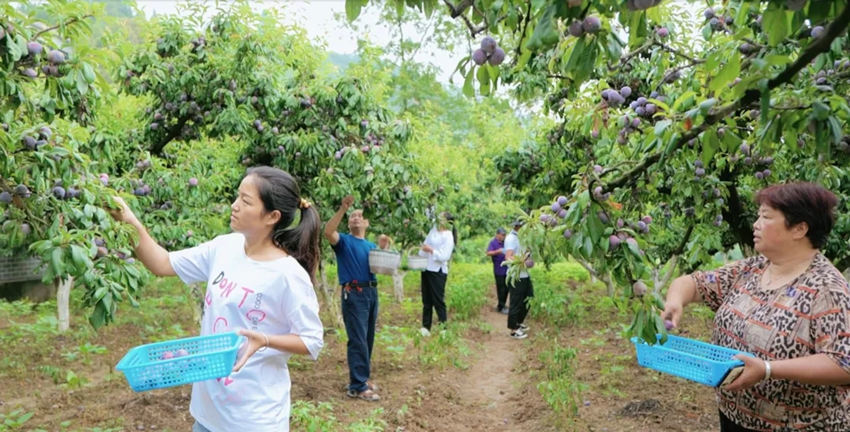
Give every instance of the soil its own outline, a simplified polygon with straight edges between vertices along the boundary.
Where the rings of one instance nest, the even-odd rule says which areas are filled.
[[[586,321],[567,328],[554,329],[529,319],[530,338],[516,341],[508,336],[505,316],[488,308],[480,310],[482,324],[470,327],[466,336],[471,351],[467,368],[423,368],[412,354],[401,358],[377,349],[373,357],[373,379],[380,388],[381,402],[369,402],[347,398],[343,392],[347,379],[344,342],[328,333],[319,361],[301,360],[292,366],[292,400],[333,403],[333,416],[344,425],[372,416],[378,407],[387,431],[611,431],[703,431],[719,429],[713,389],[638,367],[631,343],[619,335],[619,324],[627,319],[613,312],[588,314]],[[186,386],[135,393],[129,388],[122,374],[114,372],[114,364],[136,343],[141,331],[135,324],[110,325],[99,331],[97,343],[109,349],[86,364],[77,360],[72,369],[89,381],[79,389],[55,384],[37,365],[67,365],[60,353],[80,344],[64,336],[53,336],[52,354],[42,355],[43,351],[4,353],[23,358],[32,355],[30,370],[19,374],[0,374],[0,414],[19,409],[35,413],[23,430],[39,427],[46,430],[124,430],[189,431],[192,421],[188,408],[191,386]],[[574,380],[587,386],[580,393],[576,415],[557,414],[547,405],[536,386],[547,373],[540,354],[554,343],[575,347]],[[388,302],[381,317],[388,325],[416,328],[416,318],[404,313],[399,305]],[[705,338],[709,323],[697,322],[696,335]],[[14,324],[0,315],[0,332]],[[70,427],[60,426],[63,421],[70,421]],[[190,319],[183,328],[192,328]]]

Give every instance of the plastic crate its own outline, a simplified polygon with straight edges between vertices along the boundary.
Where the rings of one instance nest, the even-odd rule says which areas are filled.
[[[667,335],[667,341],[663,344],[650,345],[635,337],[631,339],[636,348],[638,363],[642,366],[710,386],[715,387],[719,386],[727,374],[732,368],[744,365],[742,361],[732,358],[735,354],[742,354],[754,357],[751,353],[744,352],[687,338],[671,335]]]
[[[234,332],[229,332],[206,336],[200,336],[148,344],[131,348],[115,367],[124,373],[129,384],[134,391],[138,392],[224,377],[230,374],[236,361],[237,351],[243,338]]]

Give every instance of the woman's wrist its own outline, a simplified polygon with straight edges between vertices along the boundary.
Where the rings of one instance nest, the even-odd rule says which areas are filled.
[[[264,339],[264,345],[263,345],[257,350],[259,351],[263,351],[269,347],[270,345],[269,337],[265,332],[261,333]]]

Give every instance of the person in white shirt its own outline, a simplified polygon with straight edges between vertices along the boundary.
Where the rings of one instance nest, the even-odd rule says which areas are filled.
[[[451,257],[457,239],[453,216],[447,212],[441,212],[438,216],[437,225],[431,229],[419,251],[419,255],[429,259],[426,268],[421,275],[421,288],[423,308],[422,325],[420,332],[425,336],[430,335],[433,311],[435,311],[439,322],[444,324],[447,320],[447,314],[445,300],[445,288],[448,271],[448,263]]]
[[[224,378],[193,383],[190,411],[195,420],[193,432],[226,432],[238,430],[257,432],[285,432],[289,430],[291,383],[287,363],[292,354],[310,355],[315,361],[323,345],[323,327],[318,314],[318,302],[313,288],[319,256],[319,216],[314,206],[300,196],[299,186],[291,175],[276,168],[256,167],[248,170],[239,187],[238,194],[231,206],[230,225],[234,233],[219,236],[196,247],[170,253],[156,243],[125,202],[120,197],[114,197],[121,209],[112,211],[115,218],[134,227],[140,236],[135,252],[142,263],[157,276],[177,276],[186,283],[207,282],[200,334],[205,335],[233,331],[245,337],[231,374]],[[291,226],[300,212],[300,220],[296,226]]]
[[[527,333],[529,328],[524,322],[528,312],[528,299],[533,296],[533,285],[529,274],[525,268],[522,268],[516,281],[513,281],[508,278],[508,284],[510,300],[508,319],[508,327],[510,330],[510,336],[515,339],[523,339],[527,337]],[[515,220],[512,224],[512,231],[505,237],[504,245],[505,263],[509,263],[516,259],[527,260],[529,256],[528,252],[521,244],[518,234],[518,230],[522,227],[523,223],[521,220]]]

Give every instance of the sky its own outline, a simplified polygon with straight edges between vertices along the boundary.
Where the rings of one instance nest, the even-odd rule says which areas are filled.
[[[356,51],[358,36],[348,28],[340,23],[334,16],[344,16],[345,0],[290,0],[285,2],[279,1],[251,1],[257,11],[268,8],[285,6],[289,23],[296,24],[305,29],[313,41],[324,41],[328,48],[339,54],[351,54]],[[360,36],[379,46],[384,46],[389,42],[390,34],[386,27],[378,23],[376,11],[365,7],[357,20],[371,30],[368,34]],[[466,54],[461,52],[434,51],[430,53],[428,61],[439,68],[443,72],[437,77],[441,82],[447,83],[459,60]],[[178,14],[177,0],[137,0],[137,5],[149,17],[153,14]],[[463,83],[457,75],[454,82]]]

